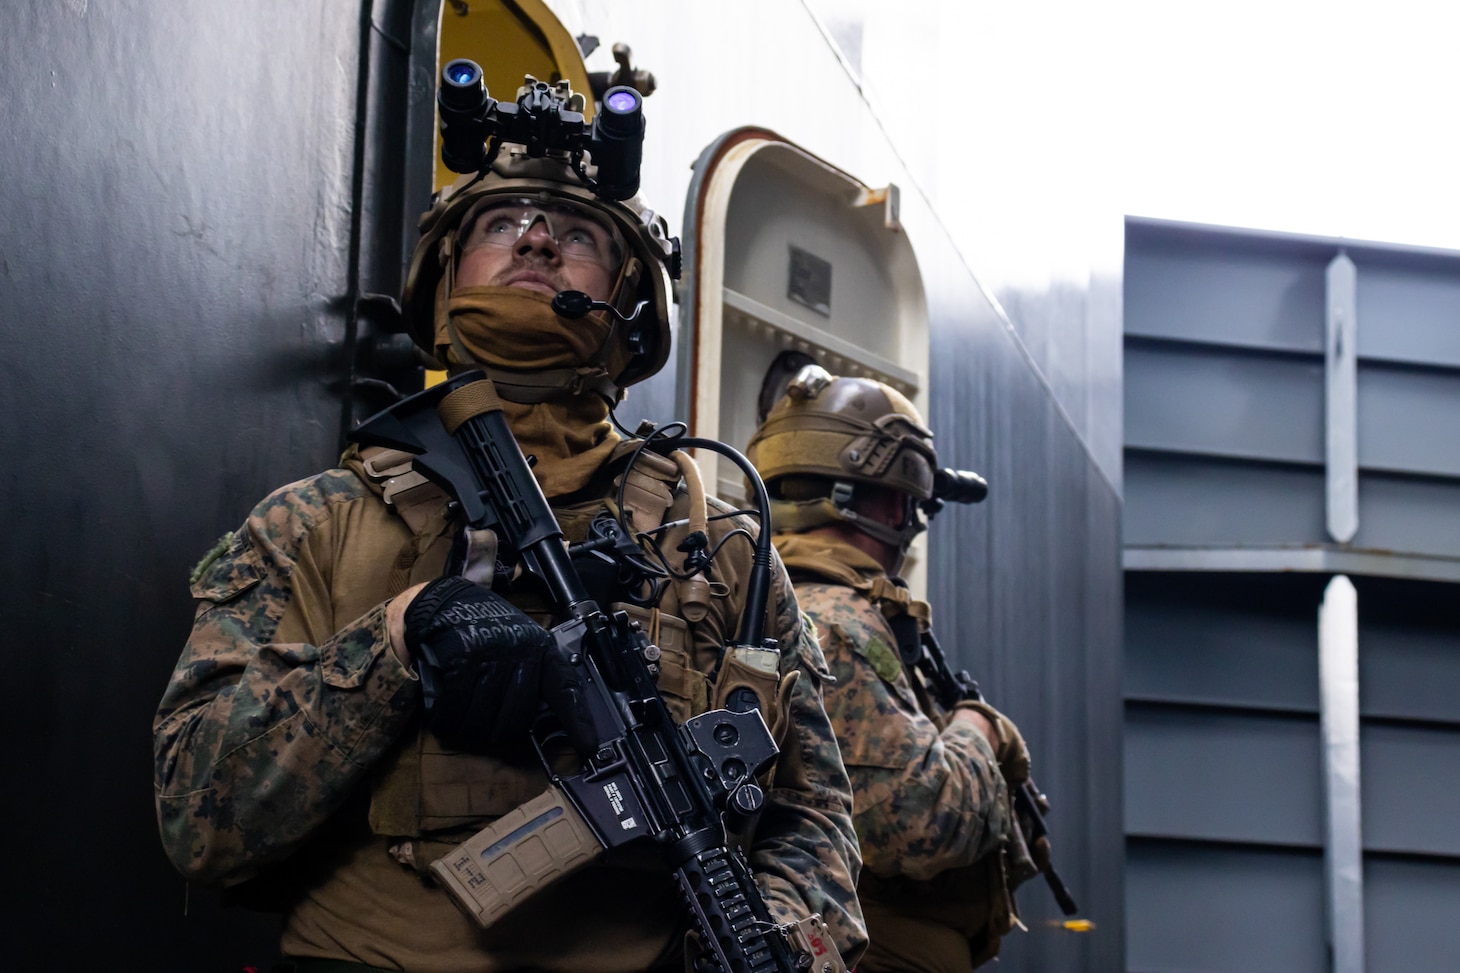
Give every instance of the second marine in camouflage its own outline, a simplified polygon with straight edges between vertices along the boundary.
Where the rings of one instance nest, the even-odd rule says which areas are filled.
[[[930,624],[930,606],[912,598],[897,576],[910,541],[924,526],[916,504],[931,498],[936,464],[931,435],[911,402],[892,388],[870,379],[835,378],[814,364],[799,372],[752,439],[747,451],[774,497],[775,544],[792,576],[801,608],[813,621],[836,683],[827,689],[826,702],[853,785],[856,827],[865,864],[858,887],[872,944],[858,968],[871,973],[896,970],[963,973],[993,957],[1017,918],[1011,891],[1036,871],[1015,822],[1010,794],[1028,776],[1028,753],[1014,723],[983,703],[962,703],[946,712],[930,695],[900,649],[897,629],[915,634]]]

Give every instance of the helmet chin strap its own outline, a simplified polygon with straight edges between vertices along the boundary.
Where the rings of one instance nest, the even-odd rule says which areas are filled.
[[[836,481],[830,496],[801,501],[771,500],[772,518],[776,530],[799,532],[834,523],[844,523],[872,538],[894,549],[897,553],[894,575],[898,574],[912,541],[927,528],[927,524],[914,514],[907,525],[901,528],[896,528],[858,513],[850,507],[854,485],[844,481]]]

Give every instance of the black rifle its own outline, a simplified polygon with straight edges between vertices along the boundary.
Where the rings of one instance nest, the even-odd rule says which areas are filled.
[[[985,701],[977,683],[965,669],[953,673],[935,635],[928,631],[920,634],[921,651],[916,660],[916,664],[929,688],[945,710],[950,710],[961,701]],[[1032,845],[1049,834],[1043,814],[1047,801],[1027,779],[1014,793],[1015,810],[1027,821],[1028,831],[1024,836],[1027,844]],[[1043,873],[1046,881],[1063,914],[1069,916],[1078,913],[1078,905],[1051,864]]]
[[[743,855],[728,845],[725,819],[743,823],[762,806],[765,797],[754,779],[779,752],[759,711],[711,710],[678,727],[659,694],[645,654],[654,654],[641,630],[622,612],[607,614],[590,597],[572,561],[559,525],[506,422],[492,382],[476,371],[426,389],[364,422],[350,437],[360,443],[412,452],[413,468],[451,492],[471,528],[495,530],[506,558],[547,587],[560,620],[551,630],[557,653],[575,669],[584,702],[580,725],[532,734],[552,784],[548,793],[516,810],[431,867],[479,924],[486,925],[533,892],[608,849],[636,841],[656,841],[679,884],[693,925],[705,950],[699,968],[728,973],[833,973],[835,951],[818,916],[783,928],[774,922]],[[770,573],[769,530],[763,528],[752,569],[738,643],[762,649]],[[583,759],[575,773],[559,773],[547,753],[565,735]],[[704,446],[708,441],[679,436],[674,445]]]

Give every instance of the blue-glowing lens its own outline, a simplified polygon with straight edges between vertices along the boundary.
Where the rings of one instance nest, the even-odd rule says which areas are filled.
[[[475,80],[477,73],[473,66],[466,64],[458,64],[451,67],[448,72],[449,77],[452,82],[459,85],[465,85],[470,83]]]
[[[609,110],[619,113],[627,113],[633,111],[639,104],[638,95],[633,92],[620,90],[612,93],[606,98],[606,106]]]

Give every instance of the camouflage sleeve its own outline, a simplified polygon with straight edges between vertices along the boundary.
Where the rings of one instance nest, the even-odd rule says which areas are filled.
[[[785,570],[776,557],[772,598],[776,609],[770,636],[777,638],[783,660],[783,672],[799,671],[789,705],[790,725],[783,739],[775,776],[750,852],[750,862],[765,890],[773,912],[783,921],[821,913],[849,969],[859,960],[867,945],[867,934],[855,887],[862,863],[852,822],[852,790],[821,698],[828,668],[810,625],[802,617]]]
[[[821,642],[836,683],[827,690],[826,702],[854,788],[856,807],[855,823],[867,869],[878,875],[927,880],[948,869],[969,865],[997,848],[1007,823],[1007,791],[990,743],[966,721],[952,721],[942,732],[920,708],[901,666],[891,631],[880,612],[853,588],[835,585],[805,585],[801,590],[803,605],[816,622]]]
[[[154,721],[155,795],[161,838],[173,864],[190,879],[231,884],[256,874],[263,865],[287,856],[342,804],[348,793],[408,723],[418,698],[415,678],[389,651],[382,604],[314,643],[274,641],[281,620],[300,590],[328,591],[323,569],[309,553],[308,538],[325,530],[348,473],[335,472],[285,487],[260,503],[221,554],[195,572],[192,590],[198,604],[193,630],[174,671]]]

